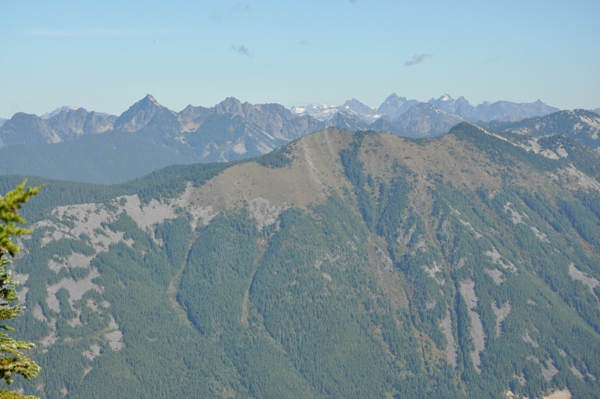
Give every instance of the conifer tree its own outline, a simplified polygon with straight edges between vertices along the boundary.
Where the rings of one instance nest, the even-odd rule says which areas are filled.
[[[12,272],[6,268],[12,263],[11,258],[21,249],[12,241],[16,236],[30,234],[32,231],[18,226],[18,224],[24,224],[25,220],[19,215],[18,210],[30,198],[38,193],[41,187],[25,189],[26,180],[23,183],[7,193],[4,197],[0,197],[0,324],[0,329],[11,333],[14,329],[3,323],[20,315],[24,309],[24,306],[11,305],[11,303],[17,301],[16,288],[19,282],[12,280]],[[37,376],[40,368],[35,362],[23,355],[22,351],[35,348],[35,344],[22,341],[17,341],[6,333],[0,331],[0,379],[11,385],[13,381],[13,376],[18,374],[29,380]],[[32,396],[25,396],[0,387],[0,398],[35,398]]]

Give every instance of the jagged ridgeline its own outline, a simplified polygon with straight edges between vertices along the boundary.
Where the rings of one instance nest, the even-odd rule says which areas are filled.
[[[95,186],[53,181],[24,209],[36,232],[22,241],[25,251],[14,263],[28,312],[14,323],[22,338],[40,344],[32,356],[44,369],[37,379],[23,385],[25,392],[45,398],[169,397],[338,398],[505,398],[508,393],[537,399],[559,391],[577,398],[597,397],[600,387],[600,163],[595,152],[565,137],[536,138],[492,133],[466,123],[437,139],[409,140],[383,133],[354,133],[332,129],[306,136],[260,159],[241,163],[176,166],[120,186]],[[5,178],[6,188],[16,182]]]

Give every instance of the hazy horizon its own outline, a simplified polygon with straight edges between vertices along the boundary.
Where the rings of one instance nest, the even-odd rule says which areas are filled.
[[[229,96],[252,103],[279,103],[288,106],[322,103],[336,105],[353,98],[375,108],[392,93],[426,102],[448,92],[454,99],[464,95],[474,106],[484,101],[542,102],[563,109],[600,107],[597,93],[600,89],[600,54],[589,49],[600,36],[600,28],[595,20],[600,4],[592,1],[546,1],[487,3],[433,1],[415,4],[360,0],[310,1],[290,4],[272,1],[190,2],[118,2],[109,0],[101,7],[75,1],[43,2],[3,2],[4,22],[0,28],[0,89],[0,117],[9,118],[18,111],[40,115],[67,104],[117,115],[149,93],[170,110],[180,111],[189,104],[210,107]]]
[[[146,95],[151,95],[160,105],[164,106],[172,111],[179,112],[183,111],[188,105],[210,108],[215,106],[229,97],[236,97],[232,96],[228,96],[224,97],[219,101],[213,104],[189,104],[180,109],[173,109],[151,93],[147,93],[122,110],[115,113],[111,113],[96,109],[91,109],[74,104],[64,104],[37,114],[37,116],[43,116],[50,113],[65,107],[83,108],[88,111],[92,111],[102,113],[118,116],[125,112],[134,104],[146,97]],[[318,101],[309,102],[301,104],[286,105],[282,104],[287,108],[290,109],[296,106],[302,107],[310,105],[314,106],[323,105],[334,107],[343,105],[346,101],[354,99],[364,103],[360,98],[353,97],[336,104],[330,103],[325,103]],[[427,99],[423,99],[407,98],[407,100],[417,100],[424,103],[434,99],[438,99],[444,95],[448,95],[455,100],[462,96],[455,97],[448,93],[442,93],[441,95]],[[385,101],[388,95],[376,104],[364,104],[370,107],[376,109]],[[481,105],[484,102],[478,103],[470,102],[468,98],[465,99],[473,106]],[[274,103],[281,104],[276,101],[269,101],[271,102],[259,103],[261,104]],[[245,99],[235,98],[242,103],[250,101],[243,100]],[[398,95],[400,97],[407,97],[397,93],[390,93],[390,96],[394,94]],[[7,116],[3,119],[10,119],[14,114]],[[498,101],[512,101],[508,99],[499,99]],[[553,104],[545,103],[548,105],[553,106]],[[536,100],[527,103],[534,103]],[[487,101],[493,103],[495,101]],[[24,111],[16,111],[20,113]]]

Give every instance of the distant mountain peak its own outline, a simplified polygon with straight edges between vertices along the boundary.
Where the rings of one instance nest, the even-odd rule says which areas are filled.
[[[63,106],[55,109],[55,110],[46,113],[40,116],[41,119],[49,119],[57,115],[62,112],[74,111],[80,109],[81,107],[72,106],[70,105],[66,105],[68,106]]]
[[[438,98],[437,99],[432,97],[429,101],[430,103],[443,102],[451,102],[455,101],[449,94],[445,93],[444,93]]]
[[[144,98],[136,103],[137,104],[148,106],[160,107],[164,107],[160,104],[158,102],[151,94],[147,94]]]
[[[225,100],[221,101],[218,105],[237,106],[241,105],[242,103],[240,100],[234,97],[227,97]],[[244,102],[247,104],[248,104],[248,102]]]
[[[215,109],[218,114],[224,114],[228,113],[233,114],[243,114],[241,101],[234,97],[228,97],[215,106]]]
[[[438,108],[431,103],[419,103],[411,107],[409,110],[393,121],[393,124],[398,127],[395,132],[400,135],[410,137],[433,137],[442,135],[446,133],[455,125],[464,120],[456,114],[446,112]]]
[[[157,106],[161,106],[162,107],[151,94],[147,94],[143,99],[151,102],[155,105]]]
[[[387,97],[385,101],[381,104],[377,110],[377,114],[388,117],[390,120],[394,120],[409,110],[413,106],[419,103],[417,100],[408,100],[407,98],[398,96],[396,93],[392,93],[391,95]]]
[[[231,96],[224,99],[224,100],[219,103],[220,104],[241,104],[241,101],[234,97]]]
[[[139,130],[148,124],[157,112],[161,109],[166,108],[157,102],[153,95],[147,94],[144,98],[132,105],[129,109],[119,116],[115,122],[114,127],[115,129],[132,132]]]
[[[364,122],[371,123],[375,121],[379,116],[376,109],[368,106],[358,100],[354,98],[346,101],[342,106],[337,107],[339,112],[345,112],[354,115]]]
[[[367,123],[372,123],[380,116],[377,109],[366,105],[355,98],[346,101],[341,105],[335,106],[319,103],[315,106],[311,104],[304,106],[297,106],[291,107],[291,112],[296,115],[300,116],[304,115],[308,115],[320,121],[329,121],[339,112],[343,112],[354,115],[364,122]]]
[[[320,121],[326,121],[331,119],[338,111],[336,106],[319,103],[316,106],[311,104],[304,106],[295,106],[290,109],[292,113],[298,116],[308,115]]]

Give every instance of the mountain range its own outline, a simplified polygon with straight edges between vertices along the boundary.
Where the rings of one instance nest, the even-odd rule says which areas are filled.
[[[189,397],[294,398],[541,398],[560,392],[564,397],[595,398],[600,390],[600,161],[592,149],[565,135],[543,136],[492,131],[461,121],[443,136],[420,141],[379,132],[352,132],[331,127],[289,142],[282,148],[249,161],[171,166],[125,184],[107,186],[30,178],[30,185],[46,183],[42,192],[23,207],[21,214],[33,224],[34,235],[21,241],[24,251],[14,262],[15,278],[23,283],[19,294],[28,311],[13,324],[20,338],[39,345],[31,354],[44,370],[31,382],[16,381],[15,387],[44,398]],[[182,117],[154,104],[154,111],[136,112],[115,120],[123,130],[151,121],[139,131],[120,135],[152,134],[149,125],[177,121]],[[0,192],[16,186],[22,177],[1,176]],[[258,127],[265,109],[246,106]],[[189,113],[190,126],[203,117],[202,109]],[[214,112],[205,118],[232,117]]]
[[[555,109],[542,103],[518,104],[508,102],[486,103],[473,107],[462,97],[455,101],[446,95],[425,104],[391,94],[377,111],[355,100],[350,100],[340,107],[328,108],[329,117],[317,119],[305,110],[302,114],[297,107],[295,113],[278,104],[250,104],[230,97],[211,108],[189,106],[180,112],[174,112],[160,104],[149,94],[118,117],[70,106],[64,107],[42,116],[18,113],[0,127],[0,173],[35,175],[50,178],[108,184],[121,182],[138,177],[164,166],[200,162],[221,162],[241,160],[265,154],[303,136],[332,126],[352,131],[363,130],[382,131],[409,138],[430,138],[445,134],[458,123],[476,118],[489,118],[476,123],[492,129],[510,129],[520,122],[501,121],[550,112]],[[568,116],[561,114],[557,118],[561,120]]]
[[[82,108],[64,107],[40,117],[31,114],[17,113],[3,125],[0,131],[1,147],[19,144],[46,144],[66,142],[81,137],[110,131],[137,132],[144,128],[160,127],[164,129],[163,136],[169,136],[178,141],[182,142],[195,133],[207,122],[224,115],[241,116],[245,122],[271,136],[271,140],[289,141],[327,126],[309,117],[297,117],[284,107],[277,104],[252,105],[248,103],[242,103],[236,99],[229,98],[211,108],[188,106],[178,114],[159,104],[151,95],[147,95],[118,117],[94,112],[89,112]],[[227,126],[224,130],[231,130]],[[226,132],[213,132],[217,134]]]
[[[490,121],[494,120],[509,121],[517,121],[529,117],[542,116],[559,111],[559,109],[545,104],[539,100],[533,103],[516,103],[505,101],[499,101],[492,103],[486,101],[476,106],[472,106],[463,96],[455,100],[446,94],[437,99],[431,99],[429,103],[440,109],[457,115],[466,120],[475,122],[480,121]]]
[[[65,112],[78,110],[81,107],[71,106],[70,106],[66,105],[68,106],[63,106],[58,108],[53,111],[40,115],[40,118],[45,119],[49,119],[55,116],[64,111],[66,111]]]
[[[494,130],[510,132],[537,137],[560,134],[564,134],[582,142],[600,153],[600,115],[594,112],[578,109],[580,110],[561,111],[542,117],[527,118],[517,122],[504,122],[494,121],[483,125]]]
[[[398,120],[398,125],[406,125],[406,121],[398,119],[415,106],[423,103],[397,96],[394,92],[376,109],[367,106],[356,99],[348,100],[342,106],[332,107],[323,105],[302,107],[292,107],[292,113],[279,104],[254,105],[247,103],[242,103],[234,98],[229,98],[211,108],[189,106],[178,113],[169,110],[182,125],[175,128],[181,132],[190,132],[199,128],[209,116],[224,114],[239,115],[249,122],[254,123],[276,139],[290,140],[321,129],[327,126],[341,127],[345,122],[341,121],[337,125],[334,116],[340,113],[347,114],[341,118],[355,117],[362,121],[361,126],[366,128],[382,117],[392,122]],[[2,124],[10,122],[0,133],[0,147],[18,144],[38,144],[64,142],[90,134],[96,134],[111,130],[134,132],[146,126],[159,109],[166,109],[155,100],[152,96],[148,95],[118,117],[86,110],[75,106],[65,106],[38,117],[29,114],[17,113],[9,120],[1,120]],[[529,117],[549,114],[559,110],[540,102],[519,104],[503,101],[493,103],[485,102],[473,108],[464,97],[454,100],[448,95],[444,95],[439,98],[430,100],[429,104],[462,120],[475,121],[490,121],[494,120],[515,121]],[[420,136],[429,135],[427,131],[423,132],[418,130]],[[421,105],[421,109],[432,109]],[[305,116],[298,120],[295,116]],[[330,121],[326,124],[318,123]]]
[[[559,109],[545,104],[539,100],[533,103],[517,103],[505,101],[499,101],[492,103],[486,101],[476,106],[472,106],[463,96],[453,100],[447,93],[436,99],[432,98],[428,103],[439,109],[458,116],[464,120],[473,122],[498,120],[505,121],[516,121],[530,117],[546,115],[560,110]],[[343,112],[354,115],[367,123],[371,123],[382,117],[386,117],[393,121],[421,102],[414,100],[410,100],[392,93],[377,109],[369,107],[355,99],[347,101],[342,106],[329,106],[321,104],[316,106],[292,107],[292,112],[299,115],[310,115],[317,119],[324,121],[331,119],[338,112]]]
[[[308,117],[297,117],[282,106],[275,104],[253,105],[230,98],[211,108],[189,106],[179,113],[173,112],[160,104],[149,94],[118,117],[89,112],[81,108],[64,110],[48,119],[21,113],[16,114],[0,128],[0,138],[2,142],[0,168],[3,173],[17,173],[62,179],[103,183],[115,183],[138,177],[164,166],[183,163],[239,160],[264,154],[308,133],[324,128],[326,124]]]

